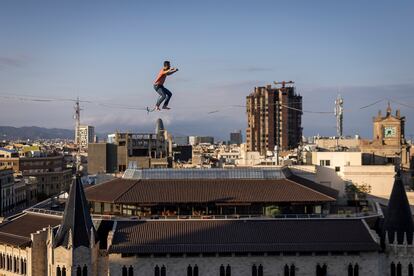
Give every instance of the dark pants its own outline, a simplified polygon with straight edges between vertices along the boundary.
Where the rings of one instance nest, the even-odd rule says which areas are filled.
[[[155,90],[160,96],[156,104],[159,107],[164,100],[165,100],[163,107],[164,105],[164,107],[168,106],[168,104],[172,95],[172,93],[162,85],[156,85],[155,83],[154,88]]]

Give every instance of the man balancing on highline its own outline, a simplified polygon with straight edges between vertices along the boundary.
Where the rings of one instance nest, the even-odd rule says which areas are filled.
[[[171,68],[170,66],[170,62],[168,61],[164,61],[164,65],[162,69],[160,71],[154,83],[154,88],[155,90],[160,96],[158,100],[154,109],[160,111],[160,107],[161,103],[165,100],[164,105],[163,103],[162,109],[170,110],[169,109],[168,104],[171,98],[172,94],[168,89],[164,87],[164,83],[166,79],[167,76],[172,74],[178,71],[178,69],[176,68]]]

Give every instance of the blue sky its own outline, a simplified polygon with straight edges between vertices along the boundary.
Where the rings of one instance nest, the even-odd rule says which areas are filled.
[[[98,132],[109,132],[117,129],[143,131],[152,130],[158,117],[163,119],[167,128],[177,135],[213,135],[220,138],[227,138],[230,131],[246,128],[246,116],[244,108],[230,108],[229,105],[242,105],[254,86],[265,85],[277,80],[294,80],[298,91],[303,97],[304,109],[315,111],[331,111],[338,91],[345,98],[345,133],[371,137],[371,119],[380,108],[385,109],[386,100],[370,108],[359,110],[358,107],[387,98],[414,106],[414,1],[179,1],[36,1],[2,0],[0,6],[0,94],[16,94],[49,97],[79,98],[97,102],[142,107],[154,104],[157,98],[152,83],[163,60],[168,59],[181,70],[166,81],[166,85],[174,94],[171,104],[172,111],[148,115],[144,112],[124,109],[116,109],[85,103],[82,115],[83,122],[95,125]],[[69,102],[43,103],[4,99],[5,104],[0,111],[0,125],[25,126],[30,125],[71,128],[73,110]],[[304,134],[309,135],[335,135],[335,118],[331,115],[318,115],[305,113],[303,119]],[[414,108],[392,104],[407,117],[407,135],[414,134]]]

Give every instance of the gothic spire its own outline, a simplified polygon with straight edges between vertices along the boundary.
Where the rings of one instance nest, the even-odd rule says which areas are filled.
[[[91,236],[96,238],[96,232],[91,219],[88,203],[85,196],[81,180],[80,175],[78,174],[72,184],[69,193],[62,221],[55,238],[54,247],[63,246],[67,247],[71,244],[74,249],[80,246],[91,247]]]
[[[414,226],[410,207],[403,183],[401,179],[400,172],[398,171],[395,177],[395,181],[389,201],[384,223],[383,230],[383,238],[386,232],[388,232],[388,242],[393,244],[396,236],[398,244],[403,244],[405,239],[411,244],[413,239]]]

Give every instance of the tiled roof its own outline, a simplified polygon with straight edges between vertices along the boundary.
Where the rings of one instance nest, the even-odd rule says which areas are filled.
[[[213,202],[218,203],[255,202],[328,202],[336,200],[327,195],[307,187],[289,179],[263,180],[223,179],[172,180],[137,180],[117,179],[90,187],[85,190],[86,196],[89,201],[120,203],[126,204],[129,203],[202,203]]]
[[[360,251],[380,251],[380,246],[375,242],[362,221],[357,219],[340,220],[328,219],[296,220],[276,220],[232,220],[160,221],[119,221],[114,235],[112,244],[109,249],[110,253],[150,254],[173,253],[191,253],[270,252],[307,252]]]
[[[61,223],[61,217],[29,213],[23,213],[22,215],[10,221],[6,221],[0,224],[0,244],[6,244],[14,246],[24,247],[30,245],[31,241],[30,234],[43,229],[49,226],[49,225],[53,227]]]

